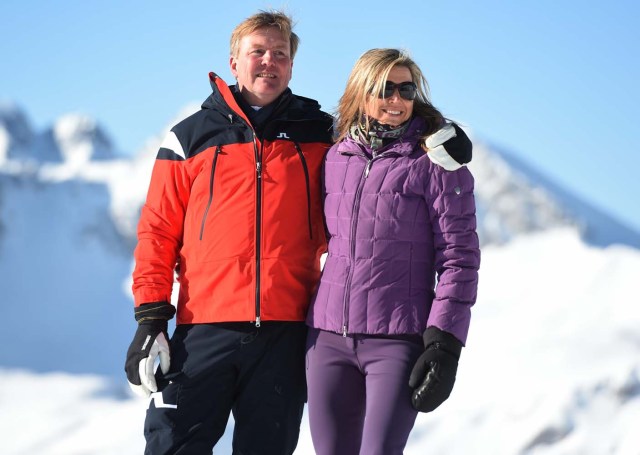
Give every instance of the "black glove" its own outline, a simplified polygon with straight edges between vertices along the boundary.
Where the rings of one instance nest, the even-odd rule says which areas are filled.
[[[466,164],[470,162],[472,158],[472,143],[464,131],[455,123],[451,123],[455,131],[456,135],[443,143],[443,145],[453,159],[460,164]]]
[[[135,317],[139,324],[133,340],[128,350],[125,365],[125,370],[130,386],[135,393],[144,397],[157,390],[154,374],[154,366],[156,358],[160,358],[160,367],[165,374],[168,370],[170,365],[170,354],[168,340],[168,320],[172,318],[175,313],[175,308],[167,302],[153,302],[155,303],[144,304],[135,309]]]
[[[425,351],[418,359],[410,375],[409,386],[414,390],[412,396],[412,405],[418,412],[430,412],[434,410],[448,398],[454,386],[460,353],[463,345],[456,337],[433,326],[427,328],[423,336]]]
[[[424,146],[428,152],[430,160],[449,171],[453,171],[470,162],[472,158],[472,153],[473,145],[464,131],[456,123],[447,123],[440,129],[425,139]]]

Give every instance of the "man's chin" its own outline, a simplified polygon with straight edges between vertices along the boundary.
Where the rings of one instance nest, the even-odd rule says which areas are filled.
[[[255,85],[258,93],[268,94],[281,93],[286,87],[281,84],[273,82],[265,81]]]
[[[255,95],[259,98],[263,100],[269,100],[268,102],[275,100],[287,87],[277,87],[263,87],[255,92]]]

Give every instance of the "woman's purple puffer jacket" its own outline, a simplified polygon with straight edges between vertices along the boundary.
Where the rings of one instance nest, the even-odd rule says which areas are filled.
[[[476,299],[480,255],[477,237],[472,175],[465,166],[451,172],[432,161],[419,144],[425,124],[421,118],[414,118],[402,137],[373,154],[371,149],[349,138],[334,145],[326,155],[324,180],[326,195],[324,210],[330,238],[328,253],[320,285],[309,310],[307,322],[311,327],[346,334],[422,334],[427,326],[435,326],[456,336],[461,342],[465,343],[470,321],[470,309]]]

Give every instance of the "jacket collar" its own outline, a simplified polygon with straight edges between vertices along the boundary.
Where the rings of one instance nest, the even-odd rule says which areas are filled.
[[[320,110],[320,106],[316,100],[294,95],[288,87],[274,102],[276,104],[272,113],[271,118],[285,118],[289,120],[322,120],[326,122],[331,122],[331,117]],[[231,87],[228,86],[225,81],[213,72],[209,72],[209,78],[212,89],[212,93],[202,104],[202,109],[212,109],[220,111],[226,116],[233,115],[241,117],[251,126],[251,122],[235,98]]]
[[[376,151],[377,155],[384,154],[396,154],[404,156],[409,156],[414,150],[419,142],[422,135],[425,129],[425,120],[420,117],[414,116],[410,121],[408,128],[403,135],[389,144]],[[373,157],[373,151],[369,145],[361,143],[357,141],[349,135],[338,144],[337,148],[337,152],[341,154],[360,154],[363,152]]]

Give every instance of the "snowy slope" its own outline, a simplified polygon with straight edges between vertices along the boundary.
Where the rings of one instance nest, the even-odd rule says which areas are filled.
[[[568,229],[524,236],[504,245],[484,249],[481,285],[467,347],[463,350],[457,382],[451,399],[433,413],[420,415],[405,453],[409,455],[503,455],[522,454],[551,455],[640,455],[640,434],[637,430],[640,414],[640,311],[631,299],[640,264],[640,251],[624,247],[594,248],[582,243],[575,232]],[[100,377],[49,373],[42,375],[12,370],[0,370],[0,425],[4,432],[2,453],[9,455],[41,454],[46,455],[122,455],[143,453],[142,425],[147,400],[131,397],[124,382]],[[301,438],[296,454],[314,454],[305,415]],[[214,453],[231,454],[229,430]]]

